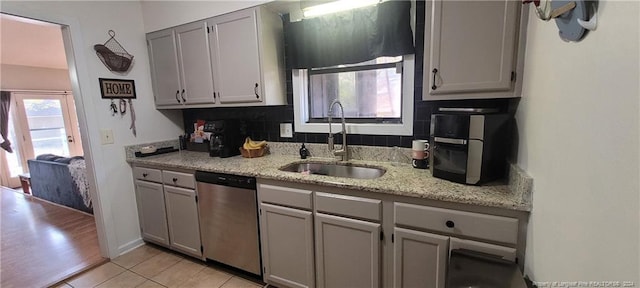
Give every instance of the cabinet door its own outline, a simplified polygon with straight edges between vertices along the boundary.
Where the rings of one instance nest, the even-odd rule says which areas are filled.
[[[209,54],[208,31],[206,22],[203,21],[184,25],[175,28],[175,32],[180,72],[182,76],[181,80],[182,88],[180,92],[180,99],[186,104],[214,103],[213,90],[213,79]]]
[[[209,34],[214,80],[217,94],[221,103],[241,103],[262,102],[261,63],[259,57],[258,30],[255,9],[249,9],[217,17],[211,19],[213,32]]]
[[[312,212],[261,203],[261,216],[262,248],[265,280],[270,283],[287,287],[315,287],[314,253],[313,248],[313,223]]]
[[[447,1],[435,0],[426,4],[432,8],[432,14],[427,7],[427,15],[432,15],[430,37],[426,36],[427,42],[430,47],[430,66],[424,71],[425,78],[428,78],[428,87],[430,95],[496,91],[506,91],[512,88],[511,74],[514,69],[514,57],[516,49],[519,2],[510,0],[490,1]]]
[[[169,246],[169,237],[167,227],[167,220],[165,206],[165,198],[163,192],[163,186],[160,184],[137,180],[136,181],[136,199],[137,203],[139,220],[142,232],[143,239],[167,246]]]
[[[154,94],[157,106],[168,105],[177,105],[183,103],[179,96],[181,90],[175,39],[173,29],[169,29],[147,34],[147,41],[150,60]]]
[[[394,287],[414,287],[437,288],[445,288],[446,270],[448,252],[448,245],[449,237],[416,231],[400,228],[394,228]]]
[[[171,242],[171,248],[175,249],[194,256],[201,257],[202,255],[201,249],[200,232],[198,218],[198,214],[196,198],[196,194],[194,190],[180,188],[169,186],[164,186],[167,211],[167,215],[169,231]]]
[[[379,287],[380,279],[380,238],[381,224],[341,217],[316,213],[315,217],[316,233],[317,283],[318,287]]]

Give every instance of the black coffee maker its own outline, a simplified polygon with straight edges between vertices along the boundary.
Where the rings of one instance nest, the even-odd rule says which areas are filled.
[[[240,121],[235,120],[218,120],[216,121],[206,121],[204,128],[204,132],[211,132],[209,144],[209,155],[212,157],[226,158],[241,154],[239,150],[243,142],[243,140],[240,129]]]

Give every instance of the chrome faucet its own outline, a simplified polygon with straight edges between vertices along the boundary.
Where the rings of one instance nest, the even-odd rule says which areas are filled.
[[[333,153],[336,158],[342,161],[348,161],[349,159],[347,141],[346,143],[347,136],[346,125],[343,106],[339,100],[335,98],[330,105],[328,113],[329,130],[328,141],[328,146],[329,150]],[[332,130],[331,125],[332,127],[332,120],[333,108],[336,103],[340,107],[342,120],[342,142],[341,149],[337,150],[334,147],[334,142]]]

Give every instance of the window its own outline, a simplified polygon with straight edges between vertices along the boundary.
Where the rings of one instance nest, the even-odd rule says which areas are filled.
[[[344,107],[348,133],[353,134],[386,135],[413,135],[413,101],[414,55],[409,55],[397,57],[382,57],[363,63],[323,68],[301,69],[293,69],[294,106],[295,128],[296,132],[328,133],[327,117],[330,103],[335,99],[339,99]],[[334,131],[339,131],[339,124],[335,124]],[[339,113],[334,113],[333,117],[340,117]]]
[[[335,99],[339,99],[345,108],[345,117],[349,118],[350,122],[369,123],[400,123],[402,114],[401,108],[402,82],[402,57],[382,57],[362,63],[351,65],[340,65],[336,67],[310,69],[308,73],[308,95],[310,122],[324,122],[328,116],[329,105]]]
[[[34,155],[50,154],[70,156],[67,135],[67,130],[65,126],[65,118],[63,117],[62,100],[58,99],[23,99],[23,103],[34,152]]]
[[[330,130],[327,124],[329,106],[334,99],[338,99],[342,103],[347,121],[347,132],[351,134],[390,135],[413,135],[414,55],[413,27],[415,23],[415,1],[380,1],[376,5],[333,13],[289,23],[285,30],[288,43],[287,57],[292,68],[295,132],[326,133]],[[330,116],[340,117],[339,112]],[[337,132],[339,124],[335,124]]]

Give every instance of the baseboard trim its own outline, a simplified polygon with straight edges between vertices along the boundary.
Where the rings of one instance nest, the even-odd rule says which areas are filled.
[[[41,198],[36,196],[32,194],[28,194],[22,193],[27,199],[31,199],[39,201],[46,202],[53,205],[60,207],[78,212],[84,214],[88,216],[95,217],[94,214],[89,213],[73,208],[60,204]],[[16,190],[17,193],[21,193],[20,192]]]
[[[145,242],[141,239],[143,238],[139,238],[124,244],[118,247],[118,256],[122,255],[135,249],[145,244]]]

